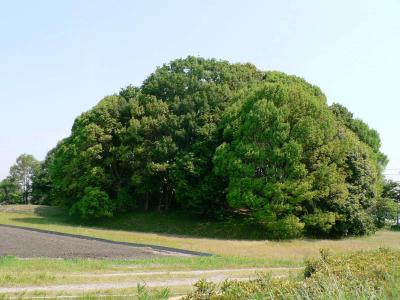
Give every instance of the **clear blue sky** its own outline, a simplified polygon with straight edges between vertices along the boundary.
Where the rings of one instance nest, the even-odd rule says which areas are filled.
[[[380,132],[384,151],[390,158],[389,168],[400,168],[400,143],[398,134],[400,115],[400,0],[366,1],[299,1],[190,1],[186,0],[178,1],[80,1],[76,0],[28,1],[0,1],[0,178],[7,175],[9,167],[20,153],[30,153],[41,159],[62,138],[68,135],[74,118],[97,103],[104,96],[110,94],[129,84],[139,85],[155,67],[176,58],[194,55],[224,59],[233,62],[252,62],[261,70],[279,70],[300,76],[321,87],[330,102],[340,102]]]

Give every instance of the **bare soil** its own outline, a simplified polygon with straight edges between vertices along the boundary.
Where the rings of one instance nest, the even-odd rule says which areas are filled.
[[[170,248],[122,243],[84,237],[28,229],[4,226],[0,226],[0,256],[10,255],[25,258],[39,257],[62,258],[89,258],[112,259],[142,259],[153,258],[163,256],[192,256],[197,254],[182,250]]]

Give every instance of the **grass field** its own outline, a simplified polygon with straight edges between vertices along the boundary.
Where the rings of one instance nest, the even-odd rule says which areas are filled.
[[[228,233],[241,225],[237,223],[231,230],[227,221],[221,226],[217,223],[203,221],[177,214],[145,214],[141,213],[129,214],[95,224],[80,224],[69,218],[60,210],[53,208],[33,206],[0,206],[0,224],[14,225],[82,235],[112,240],[165,246],[216,254],[210,257],[161,258],[140,260],[55,259],[42,258],[30,259],[20,259],[13,257],[4,257],[0,259],[0,287],[43,286],[60,284],[89,283],[106,283],[141,280],[144,282],[152,280],[183,279],[189,276],[185,271],[198,270],[286,267],[304,267],[304,260],[318,256],[320,248],[328,248],[333,253],[338,254],[383,247],[400,249],[400,232],[390,231],[381,231],[371,236],[338,240],[326,240],[300,239],[288,241],[279,241],[211,238],[206,236],[213,234],[228,237],[239,233]],[[298,270],[275,269],[270,271],[275,275],[285,276],[289,273],[298,274]],[[188,291],[189,285],[184,286],[174,286],[171,290],[174,295]],[[244,270],[236,274],[244,277],[254,275],[255,271]],[[118,293],[130,294],[139,292],[135,289],[119,289]],[[73,294],[73,290],[60,292],[52,292],[49,294]],[[153,272],[153,274],[137,276],[134,272]],[[114,290],[106,290],[101,293],[116,294]],[[42,295],[44,293],[36,292],[28,295]],[[111,274],[121,273],[117,276]]]
[[[215,254],[223,256],[232,256],[244,258],[250,258],[267,259],[271,261],[294,262],[301,262],[306,258],[317,256],[320,248],[328,248],[334,253],[338,253],[358,250],[373,249],[381,247],[389,247],[400,248],[400,233],[393,231],[379,231],[375,235],[359,238],[351,238],[339,240],[309,239],[299,239],[287,241],[247,240],[227,239],[200,237],[194,233],[205,230],[212,232],[213,228],[218,228],[218,223],[206,223],[186,217],[178,222],[176,215],[160,214],[156,216],[139,213],[127,215],[96,224],[79,224],[68,218],[58,210],[53,208],[26,206],[18,206],[0,209],[0,224],[6,224],[36,228],[60,232],[84,235],[112,240],[166,246]],[[183,232],[181,235],[171,232]],[[224,236],[230,237],[228,232]]]

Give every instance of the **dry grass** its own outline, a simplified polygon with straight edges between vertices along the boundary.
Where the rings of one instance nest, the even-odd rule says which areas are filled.
[[[230,280],[218,285],[203,280],[196,283],[196,290],[183,299],[188,300],[217,299],[221,300],[244,299],[272,299],[276,300],[291,299],[342,299],[400,299],[400,250],[379,249],[370,251],[359,251],[351,254],[339,255],[331,255],[326,251],[321,252],[321,258],[308,262],[303,276],[272,278],[271,276],[262,274],[254,280],[246,281],[234,281]]]

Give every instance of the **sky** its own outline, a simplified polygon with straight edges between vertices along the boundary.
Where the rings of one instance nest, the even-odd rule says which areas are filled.
[[[134,1],[115,0],[111,1],[92,0],[0,1],[0,179],[6,177],[9,169],[19,154],[28,153],[42,160],[50,149],[61,139],[69,135],[74,119],[107,95],[115,93],[129,84],[138,85],[157,67],[174,59],[192,55],[227,60],[231,62],[251,62],[262,70],[278,70],[299,76],[320,87],[325,93],[329,103],[338,102],[349,108],[357,118],[361,118],[381,134],[382,150],[390,158],[387,173],[400,174],[400,141],[398,133],[400,112],[400,1],[299,0],[267,1],[204,0]],[[394,175],[392,179],[400,179],[400,175]]]

